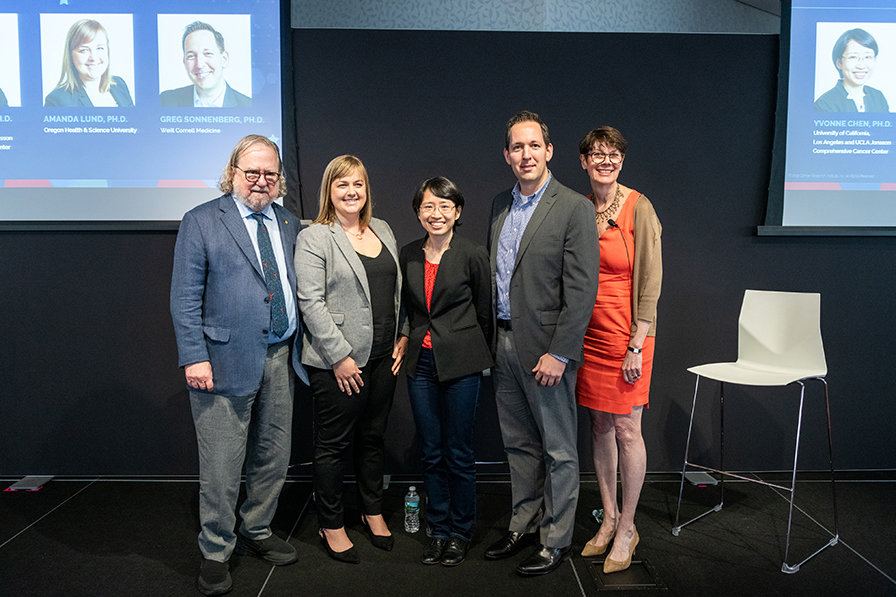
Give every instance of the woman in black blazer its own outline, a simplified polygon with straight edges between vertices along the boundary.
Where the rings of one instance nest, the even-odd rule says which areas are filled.
[[[429,498],[426,509],[429,541],[421,560],[425,564],[458,565],[464,560],[476,518],[474,426],[482,371],[494,365],[490,349],[491,325],[491,283],[488,256],[483,246],[454,234],[464,203],[463,195],[453,183],[443,176],[423,181],[415,194],[411,205],[428,235],[403,247],[399,258],[404,284],[402,294],[410,329],[406,356],[409,394],[417,429],[423,444],[424,483]]]
[[[110,60],[109,39],[107,31],[98,21],[91,19],[80,19],[70,27],[65,40],[61,77],[55,89],[49,93],[45,99],[45,107],[132,107],[134,104],[127,86],[122,78],[111,74],[110,69]]]

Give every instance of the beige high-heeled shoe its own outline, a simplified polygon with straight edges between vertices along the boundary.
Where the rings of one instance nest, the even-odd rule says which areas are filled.
[[[630,567],[633,555],[636,547],[639,541],[639,536],[636,528],[629,549],[629,553],[627,559],[624,561],[620,561],[614,560],[608,557],[605,559],[603,569],[604,574],[608,574],[624,570]]]
[[[615,529],[610,536],[606,543],[600,544],[591,543],[598,537],[599,533],[595,534],[593,538],[586,543],[581,553],[581,557],[593,557],[605,553],[612,540],[615,535]]]

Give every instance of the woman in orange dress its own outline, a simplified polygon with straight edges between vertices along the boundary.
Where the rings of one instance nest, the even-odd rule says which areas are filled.
[[[593,313],[584,339],[585,360],[578,372],[576,392],[578,403],[591,410],[594,463],[605,516],[598,532],[581,551],[585,557],[603,554],[612,542],[612,547],[604,562],[604,573],[628,569],[639,537],[633,521],[646,470],[646,452],[641,430],[641,417],[648,398],[653,359],[656,312],[662,277],[661,246],[661,226],[651,203],[641,193],[617,183],[628,144],[619,131],[611,127],[603,127],[590,131],[580,142],[581,164],[590,179],[600,246],[599,288]],[[622,508],[617,505],[617,467],[622,474]]]

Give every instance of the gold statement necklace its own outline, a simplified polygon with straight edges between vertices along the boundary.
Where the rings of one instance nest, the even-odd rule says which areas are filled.
[[[595,210],[595,218],[597,223],[602,223],[608,221],[618,208],[623,197],[621,190],[618,185],[612,202],[608,207],[601,211]]]

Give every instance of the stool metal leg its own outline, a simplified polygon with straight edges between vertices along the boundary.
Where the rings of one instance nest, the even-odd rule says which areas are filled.
[[[828,547],[836,545],[839,540],[835,477],[833,461],[833,444],[828,385],[824,377],[808,378],[796,381],[800,386],[800,398],[794,452],[793,467],[790,487],[769,483],[757,478],[747,477],[725,470],[724,447],[724,402],[725,384],[721,383],[719,399],[720,403],[720,465],[717,469],[688,461],[693,427],[697,394],[700,378],[698,374],[692,405],[678,498],[678,502],[672,534],[677,537],[682,528],[711,513],[721,511],[724,501],[724,480],[727,475],[745,481],[764,485],[778,490],[790,492],[785,551],[781,571],[790,574],[798,572],[801,565]],[[824,386],[829,455],[834,526],[832,538],[816,551],[795,565],[788,564],[795,494],[803,409],[805,398],[805,383],[806,379],[818,379]],[[679,520],[685,475],[688,467],[695,468],[719,474],[720,500],[715,507],[686,522],[679,524]]]
[[[793,573],[797,572],[799,568],[799,563],[795,567],[787,564],[789,552],[791,533],[793,506],[795,494],[795,488],[799,449],[803,408],[804,404],[805,384],[801,381],[796,381],[800,386],[800,399],[799,403],[795,445],[792,476],[791,481],[788,519],[786,536],[784,560],[782,566],[782,571],[788,573]]]
[[[792,483],[791,488],[790,509],[787,532],[784,561],[781,569],[783,573],[792,574],[797,573],[803,564],[828,547],[836,545],[839,540],[835,489],[832,450],[832,441],[828,388],[825,378],[817,378],[824,384],[829,450],[829,461],[831,473],[832,489],[832,502],[834,510],[834,533],[831,540],[797,564],[791,565],[787,563],[789,552],[792,514],[795,495],[795,483],[801,427],[801,420],[804,401],[805,386],[803,381],[798,381],[801,387],[797,432]]]
[[[675,521],[672,531],[673,536],[678,536],[679,532],[683,525],[678,525],[679,519],[680,509],[683,491],[683,486],[685,479],[685,475],[688,464],[689,449],[693,425],[695,408],[700,378],[697,374],[689,423],[683,463]]]
[[[834,544],[836,544],[839,537],[838,524],[838,516],[835,485],[835,475],[833,459],[833,448],[831,418],[828,390],[828,385],[825,378],[817,378],[824,386],[825,404],[827,420],[827,430],[829,453],[829,463],[831,478],[831,489],[833,510],[834,528]]]
[[[679,517],[686,471],[689,466],[706,470],[713,470],[698,464],[691,463],[688,459],[694,416],[696,402],[699,385],[700,376],[698,374],[695,386],[694,398],[692,405],[691,414],[686,445],[684,461],[681,478],[679,492],[678,504],[676,512],[675,521],[672,531],[673,536],[678,536],[681,529],[711,513],[720,511],[723,504],[720,494],[720,500],[718,504],[709,510],[683,523],[679,524]]]
[[[720,381],[720,392],[719,396],[720,414],[720,463],[719,467],[720,471],[726,471],[725,464],[725,445],[724,440],[725,434],[724,432],[725,426],[724,407],[725,383]],[[720,510],[724,504],[725,474],[719,476],[719,502],[715,511]]]

